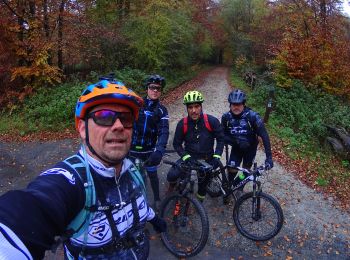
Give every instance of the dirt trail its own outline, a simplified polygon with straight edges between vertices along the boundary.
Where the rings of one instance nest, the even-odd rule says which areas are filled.
[[[278,199],[283,209],[285,217],[285,223],[280,233],[272,240],[262,243],[255,243],[238,234],[232,220],[232,206],[223,206],[221,198],[215,199],[209,198],[203,203],[209,214],[210,228],[210,237],[206,248],[194,259],[229,259],[241,256],[245,259],[269,257],[275,259],[350,259],[350,218],[349,214],[341,210],[334,201],[308,187],[295,178],[293,174],[288,172],[280,165],[276,163],[263,187],[264,191]],[[0,143],[0,194],[9,189],[24,187],[26,183],[44,169],[76,151],[79,143],[77,140],[66,139],[54,142],[34,142],[21,144],[13,143]],[[227,68],[218,68],[213,70],[202,79],[203,83],[200,87],[196,88],[204,94],[205,100],[203,107],[205,112],[221,118],[222,113],[228,110],[227,97],[230,89],[226,80]],[[170,133],[169,148],[172,148],[172,140],[176,124],[186,113],[181,98],[167,105],[170,117]],[[175,259],[165,249],[157,237],[152,242],[150,259]],[[161,180],[161,191],[164,195],[166,173],[169,168],[166,164],[159,167],[159,173]],[[258,163],[263,161],[265,157],[263,153],[259,151],[256,159]],[[178,159],[175,154],[169,158]]]

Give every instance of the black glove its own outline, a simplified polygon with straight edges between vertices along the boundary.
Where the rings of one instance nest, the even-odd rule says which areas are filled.
[[[182,157],[182,161],[189,165],[196,165],[198,164],[197,160],[193,158],[189,155],[186,155]]]
[[[158,215],[154,215],[156,216],[151,220],[149,221],[152,225],[154,229],[157,233],[161,233],[166,231],[167,229],[167,224],[163,219],[158,217]]]
[[[155,166],[159,165],[161,161],[163,156],[161,152],[157,150],[152,153],[151,154],[148,159],[146,164],[148,165],[146,166]]]
[[[213,169],[219,168],[221,166],[221,162],[219,158],[214,157],[210,162],[210,163],[213,167]]]
[[[272,169],[274,165],[273,162],[272,158],[266,158],[265,163],[265,167],[267,170]]]

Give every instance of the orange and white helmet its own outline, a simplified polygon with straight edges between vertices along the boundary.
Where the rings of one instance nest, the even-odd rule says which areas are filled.
[[[144,102],[142,98],[138,96],[135,92],[130,89],[126,88],[124,84],[121,82],[110,79],[103,79],[95,84],[89,85],[82,93],[80,97],[77,102],[75,112],[75,125],[77,129],[79,119],[84,119],[87,113],[94,107],[101,104],[119,104],[124,105],[130,108],[134,116],[135,120],[137,120],[139,114],[139,110],[143,105]]]

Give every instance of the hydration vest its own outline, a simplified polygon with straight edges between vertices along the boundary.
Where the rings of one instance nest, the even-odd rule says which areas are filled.
[[[102,205],[103,210],[99,209],[96,202],[98,197],[102,196],[96,196],[104,191],[96,188],[91,172],[86,170],[86,166],[84,161],[79,155],[74,155],[62,161],[76,171],[84,186],[85,192],[85,203],[83,208],[71,222],[67,227],[65,232],[56,242],[53,247],[53,250],[57,249],[60,243],[64,242],[70,238],[77,238],[87,230],[91,221],[94,212],[106,210],[106,205]],[[129,172],[136,185],[141,187],[142,193],[146,200],[146,190],[145,185],[141,176],[139,172],[135,169],[136,170],[130,170]],[[107,207],[113,207],[113,205],[107,205]]]
[[[205,126],[209,132],[212,132],[213,130],[210,124],[208,119],[208,115],[207,114],[203,114],[203,118],[204,120]],[[183,132],[185,136],[188,130],[188,117],[184,117],[183,120]]]

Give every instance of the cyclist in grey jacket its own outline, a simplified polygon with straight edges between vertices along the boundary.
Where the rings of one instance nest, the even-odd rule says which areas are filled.
[[[229,160],[229,164],[236,167],[241,165],[242,162],[244,168],[251,168],[254,159],[256,155],[258,144],[258,137],[261,137],[265,150],[266,157],[265,164],[268,168],[272,168],[273,164],[271,148],[269,136],[262,119],[261,118],[258,113],[246,106],[246,95],[243,91],[236,89],[229,94],[228,99],[230,106],[230,110],[222,115],[221,123],[224,129],[225,139],[226,144],[230,144],[232,148]],[[232,181],[238,171],[234,169],[229,169],[229,173],[228,177]]]

